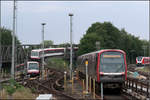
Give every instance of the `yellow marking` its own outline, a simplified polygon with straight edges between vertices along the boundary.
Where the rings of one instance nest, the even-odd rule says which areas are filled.
[[[85,64],[88,65],[88,61],[85,61]]]
[[[122,56],[118,55],[103,55],[104,58],[120,58]]]

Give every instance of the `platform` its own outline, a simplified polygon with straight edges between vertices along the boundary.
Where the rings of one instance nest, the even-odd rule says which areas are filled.
[[[72,82],[68,82],[66,83],[66,87],[64,91],[64,93],[72,97],[75,97],[77,99],[94,99],[94,96],[92,91],[90,94],[89,90],[87,94],[84,88],[84,91],[83,89],[83,85],[82,81],[76,78],[74,78],[74,81],[72,85]],[[99,99],[97,98],[95,97],[95,99]]]

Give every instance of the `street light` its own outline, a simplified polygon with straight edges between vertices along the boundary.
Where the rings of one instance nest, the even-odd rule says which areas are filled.
[[[14,76],[15,74],[14,73],[15,61],[14,62],[15,56],[15,32],[16,18],[16,0],[14,0],[14,2],[13,6],[14,4],[13,9],[13,25],[12,38],[12,60],[11,64],[12,62],[11,67],[11,76],[14,80]]]
[[[41,23],[42,27],[42,80],[44,77],[44,25],[46,25],[46,23]]]
[[[70,47],[71,45],[70,50],[70,81],[72,78],[72,18],[73,14],[71,13],[69,13],[70,19]]]

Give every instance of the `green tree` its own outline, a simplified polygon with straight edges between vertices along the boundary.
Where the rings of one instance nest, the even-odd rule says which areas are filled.
[[[44,47],[47,48],[49,48],[52,44],[53,46],[53,41],[51,40],[44,40]],[[41,42],[41,44],[42,44],[42,43]]]
[[[119,30],[119,29],[109,22],[99,23],[101,22],[96,22],[90,26],[86,32],[86,34],[81,38],[79,46],[78,55],[79,55],[90,52],[95,51],[96,51],[96,44],[95,46],[96,41],[99,41],[100,43],[100,48],[103,49],[121,49],[125,51],[127,55],[127,58],[129,59],[133,58],[135,62],[135,57],[139,56],[143,56],[143,51],[142,46],[145,45],[147,46],[148,45],[148,41],[144,40],[140,40],[139,37],[135,37],[135,36],[130,34],[123,29]],[[146,53],[148,56],[148,48],[146,48],[147,53]]]
[[[11,33],[12,31],[3,27],[4,28],[0,28],[0,32],[1,40],[0,39],[1,45],[12,45],[12,34]],[[16,44],[21,44],[19,40],[18,40],[16,36],[15,35]]]

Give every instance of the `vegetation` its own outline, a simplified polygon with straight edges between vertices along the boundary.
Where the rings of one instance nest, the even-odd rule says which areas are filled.
[[[0,41],[2,45],[12,45],[12,34],[11,33],[12,31],[3,27],[4,28],[0,28],[0,34],[1,38]],[[20,44],[20,42],[15,35],[16,44]]]
[[[9,85],[4,84],[3,87],[4,88],[3,91],[0,92],[1,96],[0,100],[1,99],[11,99],[9,98],[13,99],[11,98],[16,99],[35,99],[36,97],[36,95],[33,95],[30,89],[29,88],[25,88],[21,85],[18,84],[15,80],[11,79],[9,82]]]
[[[63,69],[61,70],[67,69],[69,64],[68,64],[67,60],[66,62],[63,58],[50,58],[48,62],[48,66],[50,66],[52,68],[59,69]]]
[[[134,60],[136,56],[142,56],[144,55],[143,51],[143,45],[149,46],[148,45],[148,41],[144,40],[140,40],[139,37],[136,37],[130,34],[123,29],[119,30],[119,29],[109,22],[99,23],[101,22],[97,22],[93,24],[92,25],[92,26],[88,28],[88,29],[86,33],[80,41],[78,53],[78,55],[82,55],[82,54],[94,51],[96,51],[96,44],[95,44],[97,41],[100,42],[100,45],[99,45],[101,49],[121,49],[125,51],[127,55],[128,61],[136,61]],[[147,49],[146,47],[146,51],[148,51],[148,47]],[[145,55],[145,56],[148,55],[148,52]]]
[[[44,47],[47,48],[49,48],[52,44],[53,46],[53,41],[51,40],[44,40]],[[41,44],[42,46],[42,43]]]

